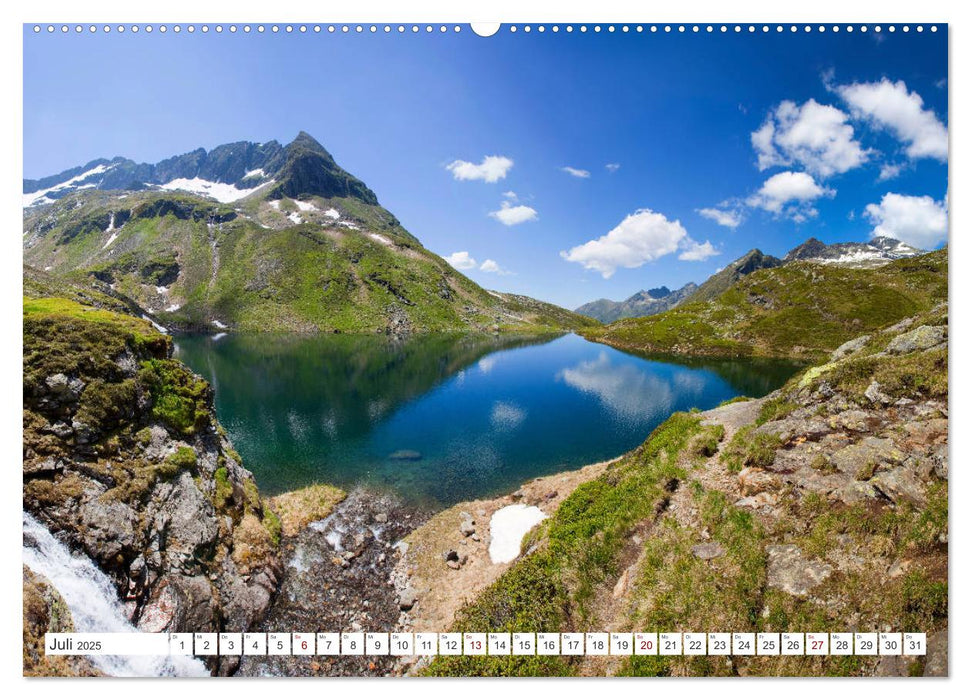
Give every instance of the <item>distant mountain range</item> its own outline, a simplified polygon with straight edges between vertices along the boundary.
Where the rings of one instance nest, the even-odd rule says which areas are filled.
[[[605,323],[609,323],[622,318],[646,316],[660,313],[676,306],[694,293],[699,287],[693,283],[689,283],[674,291],[664,286],[648,290],[642,290],[623,301],[617,302],[606,299],[600,299],[583,305],[575,309],[576,313],[585,315]]]
[[[699,286],[691,282],[673,292],[664,287],[638,292],[624,301],[601,299],[580,306],[575,311],[607,324],[620,319],[655,315],[687,303],[713,300],[742,278],[758,270],[777,267],[797,261],[857,268],[879,267],[897,259],[917,256],[926,252],[890,237],[876,237],[865,243],[846,242],[826,245],[814,237],[791,250],[783,259],[764,254],[760,249],[753,249],[715,273]]]
[[[596,322],[553,305],[521,296],[485,290],[427,249],[378,203],[378,197],[362,181],[339,166],[327,149],[303,131],[290,144],[238,142],[191,152],[148,165],[123,158],[102,159],[38,180],[24,180],[24,263],[51,275],[85,279],[103,291],[140,307],[142,314],[163,328],[264,331],[403,333],[429,331],[567,330]]]
[[[871,267],[883,265],[893,260],[919,255],[926,252],[903,242],[889,237],[875,237],[864,243],[847,242],[827,245],[814,238],[809,239],[789,252],[783,261],[804,260],[828,264],[834,264],[852,267]]]

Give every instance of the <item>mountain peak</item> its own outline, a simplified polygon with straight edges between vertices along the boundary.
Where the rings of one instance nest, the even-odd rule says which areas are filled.
[[[331,154],[315,138],[305,131],[301,130],[291,143],[287,145],[287,150],[302,150],[317,153],[324,156],[333,161]]]
[[[296,138],[285,148],[286,160],[279,172],[275,176],[276,184],[267,196],[271,199],[278,199],[282,197],[296,198],[308,195],[318,195],[326,198],[337,197],[352,197],[371,205],[378,205],[377,197],[364,183],[339,166],[329,152],[317,141],[305,131],[300,131]]]

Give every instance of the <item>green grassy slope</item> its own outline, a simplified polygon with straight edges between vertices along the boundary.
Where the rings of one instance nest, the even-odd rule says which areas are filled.
[[[928,309],[947,298],[947,249],[897,261],[876,269],[858,269],[797,262],[748,274],[712,300],[688,303],[656,316],[623,320],[602,328],[583,332],[586,337],[621,348],[650,352],[710,356],[759,356],[819,360],[847,340]]]
[[[67,197],[51,206],[29,211],[24,224],[24,262],[54,275],[91,274],[136,301],[168,327],[229,327],[249,331],[347,332],[561,330],[595,326],[596,321],[530,298],[487,292],[424,247],[386,209],[354,197],[306,196],[269,200],[260,192],[227,206],[191,194],[155,191],[120,193],[86,191]]]

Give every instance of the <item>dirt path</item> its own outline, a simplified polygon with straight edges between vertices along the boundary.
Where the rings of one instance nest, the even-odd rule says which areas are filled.
[[[619,574],[613,582],[600,588],[592,607],[599,631],[612,632],[629,631],[629,621],[633,612],[631,594],[644,557],[643,543],[649,538],[658,520],[667,513],[674,515],[682,525],[694,525],[696,516],[689,493],[682,482],[674,483],[667,502],[656,512],[654,517],[639,524],[625,544],[619,555],[617,570]],[[722,444],[726,444],[738,430],[756,419],[762,406],[762,400],[751,400],[725,405],[702,413],[702,425],[724,425],[725,432]],[[736,482],[721,463],[717,452],[700,468],[692,471],[692,478],[702,477],[707,489],[717,480],[719,490],[736,489]],[[613,676],[625,660],[620,656],[585,656],[581,661],[580,674],[584,676]]]

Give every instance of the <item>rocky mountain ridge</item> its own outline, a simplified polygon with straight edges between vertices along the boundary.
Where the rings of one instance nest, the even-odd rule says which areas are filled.
[[[664,286],[647,290],[642,290],[621,302],[616,302],[606,299],[600,299],[583,305],[575,309],[576,313],[586,315],[604,323],[608,323],[623,318],[652,315],[673,308],[693,294],[699,287],[695,284],[690,282],[680,288],[673,291]]]
[[[759,249],[753,249],[715,273],[700,286],[690,283],[673,292],[664,287],[638,292],[622,302],[600,299],[580,306],[575,311],[606,323],[628,318],[653,315],[667,311],[687,301],[707,301],[715,298],[744,276],[756,271],[798,261],[858,268],[880,267],[894,260],[917,256],[926,252],[890,237],[875,237],[865,243],[847,242],[827,245],[815,238],[811,238],[791,250],[781,259],[765,254]]]
[[[208,151],[202,148],[152,164],[135,162],[127,158],[99,159],[41,179],[23,181],[24,207],[42,206],[87,189],[129,191],[160,190],[180,190],[211,197],[223,203],[239,200],[271,184],[269,198],[304,195],[337,196],[353,196],[368,204],[377,205],[377,197],[359,180],[340,168],[326,149],[302,130],[290,144],[283,146],[275,140],[263,143],[238,142],[221,145]]]
[[[591,319],[527,297],[485,290],[426,248],[387,211],[364,183],[340,167],[319,143],[303,131],[291,144],[232,144],[173,158],[150,167],[105,163],[59,181],[34,181],[24,186],[46,202],[24,209],[24,263],[53,275],[99,281],[140,306],[145,316],[164,329],[324,332],[381,332],[396,335],[428,331],[566,330],[597,324]],[[144,178],[162,183],[144,187]],[[132,172],[143,178],[132,185]]]

